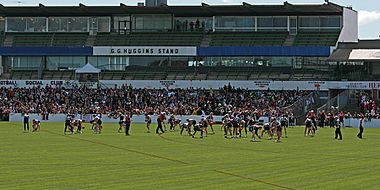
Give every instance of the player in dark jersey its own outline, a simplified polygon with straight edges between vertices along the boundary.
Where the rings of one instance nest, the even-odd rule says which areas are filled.
[[[238,137],[238,133],[240,118],[239,114],[236,113],[235,117],[233,117],[233,122],[232,120],[233,124],[232,122],[233,128],[233,137],[236,138]]]
[[[73,123],[74,116],[69,113],[68,113],[66,117],[65,122],[64,134],[67,134],[65,133],[69,131],[66,130],[69,130],[72,135],[74,131],[74,129],[72,125],[72,121]]]
[[[83,122],[81,119],[75,119],[72,123],[73,128],[76,127],[77,127],[77,134],[81,134],[82,132],[83,127],[84,129]]]
[[[157,123],[156,134],[160,134],[159,131],[161,131],[161,134],[164,133],[163,127],[164,123],[164,118],[165,118],[164,114],[162,114],[158,116],[157,119]]]
[[[214,122],[213,113],[212,111],[209,116],[208,115],[206,119],[208,123],[208,124],[211,129],[213,134],[215,134],[213,127]]]
[[[40,121],[37,119],[33,119],[32,122],[33,131],[31,132],[35,132],[40,131]]]
[[[248,131],[250,131],[246,129],[248,129],[248,125],[250,121],[251,121],[253,117],[247,112],[246,112],[242,115],[244,116],[243,119],[244,123],[243,127],[246,135],[246,139],[248,136]]]
[[[27,111],[24,115],[24,126],[23,124],[24,128],[24,132],[29,131],[29,115]]]
[[[359,139],[362,139],[362,135],[364,130],[363,123],[364,118],[363,114],[361,114],[359,124],[359,132],[357,136]]]
[[[152,120],[150,115],[147,114],[149,113],[145,113],[145,124],[146,122],[147,133],[150,133],[150,127]]]
[[[181,128],[180,135],[182,135],[184,130],[187,130],[189,135],[190,136],[194,137],[193,136],[191,129],[192,127],[196,125],[196,121],[192,119],[187,119],[185,123],[180,124]]]
[[[335,126],[335,139],[343,140],[342,139],[341,127],[343,124],[344,123],[338,120],[340,119],[338,119]]]
[[[175,131],[175,123],[176,125],[175,121],[176,123],[175,119],[176,120],[174,115],[171,115],[168,120],[168,122],[170,126],[170,131]]]
[[[282,117],[280,119],[280,124],[281,126],[284,131],[284,137],[287,138],[287,130],[288,124],[289,124],[287,115],[282,115]]]
[[[259,137],[258,132],[260,128],[260,126],[256,124],[255,120],[254,119],[250,119],[247,123],[248,129],[252,134],[251,138],[251,142],[258,142],[258,139],[257,141],[256,137],[260,138],[260,135]]]
[[[266,123],[265,123],[261,134],[261,138],[263,138],[264,133],[268,134],[270,138],[271,141],[273,139],[273,135],[271,130],[271,126],[269,122],[268,122]]]
[[[203,135],[205,126],[205,122],[207,122],[203,117],[199,123],[194,125],[193,128],[194,126],[194,133],[192,135],[193,139],[194,138],[196,133],[199,131],[201,134],[200,133],[200,138],[203,138]]]

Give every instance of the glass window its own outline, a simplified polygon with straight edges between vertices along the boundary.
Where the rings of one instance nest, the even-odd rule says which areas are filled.
[[[68,32],[68,28],[69,18],[61,17],[51,17],[48,19],[49,25],[48,23],[48,28],[49,32]]]
[[[98,20],[98,32],[111,32],[109,31],[110,27],[110,17],[99,17],[97,18]]]
[[[172,16],[170,15],[133,15],[132,29],[135,31],[145,31],[170,30],[172,29]]]
[[[322,65],[326,64],[326,59],[328,58],[322,57],[312,57],[308,58],[304,57],[279,57],[275,56],[271,57],[263,56],[253,56],[251,57],[204,57],[202,60],[204,66],[228,66],[235,67],[233,66],[242,67],[264,66],[285,67],[289,67],[298,62],[300,63],[298,64],[315,64]]]
[[[109,57],[97,57],[97,68],[103,69],[104,68],[108,66],[110,62]]]
[[[32,18],[27,18],[27,31],[30,32],[46,32],[46,18],[40,17],[34,17],[36,18],[30,17]]]
[[[273,27],[285,27],[286,29],[287,25],[287,17],[273,17]]]
[[[77,57],[72,57],[73,64],[72,65],[73,68],[79,68],[85,65],[86,64],[85,61],[85,57],[83,56],[75,56]]]
[[[213,18],[211,17],[176,17],[175,20],[174,26],[176,31],[191,31],[191,27],[193,24],[193,30],[206,31],[211,31],[213,28]]]
[[[48,21],[49,21],[49,31],[52,32],[87,32],[88,30],[88,18],[86,17],[50,17]]]
[[[68,69],[74,69],[82,67],[84,64],[85,66],[85,57],[83,56],[48,56],[47,59],[47,67],[49,70]]]
[[[219,16],[215,17],[215,29],[218,30],[254,30],[255,24],[255,18],[252,16],[247,17],[237,16]]]
[[[88,24],[88,18],[86,17],[72,17],[74,18],[70,18],[68,22],[68,31],[71,32],[87,32]]]
[[[30,57],[24,56],[22,57],[8,57],[5,59],[5,63],[9,65],[11,65],[12,68],[16,68],[25,69],[32,68],[37,69],[35,68],[40,68],[42,63],[43,63],[43,57],[36,57],[38,56]]]
[[[130,16],[116,16],[114,17],[113,18],[113,29],[114,31],[125,30],[130,30]],[[119,25],[120,23],[120,27],[119,29]]]
[[[257,17],[257,21],[258,25],[257,23],[258,28],[263,27],[273,27],[273,17]]]
[[[258,30],[265,31],[283,31],[287,30],[287,24],[288,26],[287,17],[271,17],[267,16],[265,17],[257,17],[257,24]]]
[[[320,17],[320,21],[321,27],[339,27],[341,26],[340,22],[341,18],[340,16],[322,16],[324,17]]]
[[[315,16],[311,17],[299,17],[299,23],[300,27],[319,27],[320,25],[320,20],[318,16]]]
[[[7,17],[7,32],[25,32],[26,30],[26,26],[27,20],[26,18],[18,17]]]

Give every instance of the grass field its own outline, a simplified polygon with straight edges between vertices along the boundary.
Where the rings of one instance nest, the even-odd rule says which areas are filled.
[[[282,143],[278,143],[268,140],[256,143],[249,142],[249,139],[224,139],[220,127],[216,127],[216,134],[203,139],[193,139],[187,136],[180,136],[178,132],[168,132],[160,136],[153,133],[147,133],[143,125],[132,125],[131,137],[116,133],[117,129],[116,125],[106,124],[102,135],[94,135],[87,124],[84,134],[62,135],[63,123],[42,123],[41,132],[35,133],[23,133],[21,123],[0,123],[0,189],[160,189],[342,189],[380,189],[380,129],[365,129],[364,135],[365,139],[359,141],[356,137],[357,129],[343,129],[343,141],[333,140],[333,129],[319,129],[316,137],[303,137],[303,128],[290,128],[288,132],[289,138],[284,139]]]

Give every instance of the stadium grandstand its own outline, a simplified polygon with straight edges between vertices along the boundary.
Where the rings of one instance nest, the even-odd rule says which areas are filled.
[[[246,3],[239,5],[209,5],[204,3],[199,6],[170,6],[162,4],[158,6],[129,6],[122,4],[118,6],[89,6],[82,4],[78,6],[46,6],[42,4],[35,7],[0,7],[0,49],[1,63],[0,69],[1,79],[14,80],[76,80],[75,70],[89,63],[102,71],[96,79],[105,80],[275,80],[281,81],[296,80],[327,80],[355,79],[354,74],[342,76],[335,73],[345,67],[329,57],[340,42],[357,44],[358,36],[357,12],[349,7],[344,7],[333,3],[297,5],[285,2],[280,5],[254,5]],[[361,64],[360,69],[368,73],[366,64]],[[370,78],[362,77],[360,79],[365,80]]]

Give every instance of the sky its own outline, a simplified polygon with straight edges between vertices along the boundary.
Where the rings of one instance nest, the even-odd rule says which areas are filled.
[[[354,10],[357,10],[359,14],[359,39],[378,39],[380,34],[380,0],[329,0],[343,6],[352,6]],[[77,5],[80,3],[87,5],[118,5],[121,3],[128,5],[137,5],[137,2],[144,2],[144,0],[105,0],[64,0],[60,1],[54,0],[3,0],[1,3],[5,6],[23,6],[38,5],[40,2],[46,6],[61,5],[68,5],[70,6]],[[252,4],[282,4],[285,0],[168,0],[168,5],[199,5],[203,2],[211,5],[234,4],[242,4],[243,1]],[[286,0],[290,3],[295,4],[304,4],[315,3],[320,4],[324,3],[324,0]]]

